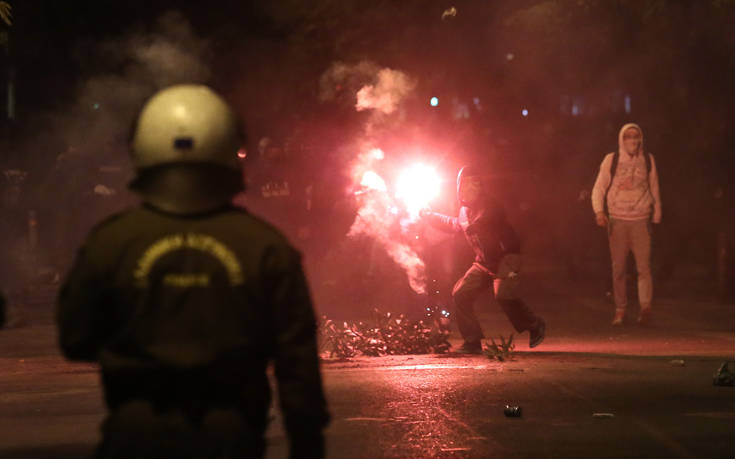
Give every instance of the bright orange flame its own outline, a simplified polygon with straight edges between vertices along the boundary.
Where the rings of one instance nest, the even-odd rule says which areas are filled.
[[[405,170],[399,177],[396,186],[396,198],[403,202],[411,216],[417,217],[420,210],[427,207],[432,200],[438,196],[440,189],[441,181],[439,176],[435,170],[431,167],[423,164],[416,164]]]

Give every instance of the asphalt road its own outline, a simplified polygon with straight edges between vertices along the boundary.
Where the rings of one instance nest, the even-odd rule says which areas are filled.
[[[528,349],[525,335],[520,335],[513,361],[501,363],[482,356],[397,356],[324,362],[323,375],[333,420],[327,432],[328,458],[430,457],[580,457],[708,457],[732,457],[735,434],[735,387],[712,386],[712,375],[723,360],[735,360],[735,306],[704,301],[660,300],[655,328],[641,329],[633,325],[617,330],[609,326],[610,307],[600,299],[580,297],[562,299],[551,289],[528,296],[548,321],[548,339],[533,352]],[[104,413],[95,365],[66,363],[55,348],[55,330],[50,324],[32,323],[0,333],[0,458],[73,458],[89,455],[98,439],[98,427]],[[487,336],[509,335],[510,326],[495,306],[482,309],[481,317]],[[268,432],[269,458],[287,457],[287,448],[277,408]],[[502,411],[506,404],[522,406],[521,418],[507,418]]]

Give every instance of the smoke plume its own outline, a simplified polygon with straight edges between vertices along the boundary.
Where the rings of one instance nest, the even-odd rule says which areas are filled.
[[[380,68],[372,63],[364,61],[352,66],[344,63],[335,63],[322,77],[320,83],[320,97],[324,100],[338,100],[343,103],[352,105],[357,111],[370,113],[364,128],[363,138],[352,166],[353,187],[359,204],[357,215],[348,233],[349,237],[369,237],[382,247],[394,262],[405,271],[410,287],[419,294],[426,293],[425,265],[414,248],[407,243],[403,233],[404,229],[401,223],[403,217],[401,207],[379,173],[385,154],[376,143],[378,135],[392,126],[389,121],[400,115],[401,105],[415,88],[415,82],[403,72],[388,68]]]
[[[72,101],[57,109],[35,114],[28,124],[38,135],[30,136],[16,147],[26,155],[21,167],[28,172],[28,207],[37,211],[40,225],[46,234],[51,234],[56,241],[41,243],[61,247],[50,256],[57,265],[66,263],[91,226],[106,216],[131,204],[136,200],[127,190],[127,184],[134,174],[128,159],[128,137],[132,121],[145,100],[160,88],[177,83],[204,83],[212,77],[208,64],[209,43],[196,36],[187,20],[179,12],[164,13],[150,30],[136,30],[114,39],[101,42],[79,39],[69,59],[77,59],[89,77],[77,84]]]
[[[410,287],[417,293],[422,294],[426,292],[426,285],[425,266],[423,261],[412,247],[402,240],[403,227],[401,223],[402,218],[398,204],[389,193],[385,184],[380,177],[374,170],[383,157],[382,150],[372,149],[366,154],[360,155],[353,171],[357,171],[355,180],[361,187],[357,193],[360,204],[356,217],[348,233],[348,237],[366,236],[371,238],[382,247],[395,263],[401,267],[406,273]]]
[[[196,36],[186,18],[178,12],[168,12],[159,18],[154,28],[148,32],[139,31],[94,46],[90,49],[81,45],[78,54],[95,56],[107,65],[121,70],[113,72],[106,72],[94,75],[80,85],[72,112],[77,116],[68,117],[69,111],[59,121],[66,135],[68,144],[78,143],[80,138],[84,138],[86,144],[92,147],[109,147],[110,139],[127,140],[119,138],[127,133],[127,127],[146,98],[156,91],[169,85],[185,83],[205,83],[213,76],[207,63],[209,56],[209,42]]]
[[[414,88],[415,84],[407,75],[402,72],[386,68],[379,71],[377,75],[377,83],[363,86],[357,93],[357,100],[356,107],[357,111],[372,110],[388,115],[393,113],[397,109],[399,105]]]

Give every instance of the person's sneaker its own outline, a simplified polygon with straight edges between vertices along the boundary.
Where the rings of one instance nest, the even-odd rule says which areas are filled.
[[[647,309],[642,309],[639,314],[637,321],[640,326],[649,326],[651,323],[651,309],[649,308],[645,308]]]
[[[623,325],[624,323],[625,314],[625,310],[616,310],[614,318],[612,322],[612,325],[618,327]]]
[[[482,354],[482,346],[481,342],[469,342],[465,341],[461,346],[454,351],[454,353],[463,354]]]
[[[535,326],[529,330],[530,335],[529,340],[529,347],[533,348],[537,346],[542,343],[545,337],[545,321],[539,317]]]

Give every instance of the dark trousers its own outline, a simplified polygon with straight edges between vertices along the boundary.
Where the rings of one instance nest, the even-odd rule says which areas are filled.
[[[481,293],[492,285],[495,298],[518,333],[528,330],[534,326],[539,319],[517,295],[517,288],[520,282],[520,256],[516,254],[508,254],[500,262],[496,274],[475,262],[465,274],[455,285],[452,293],[455,306],[455,315],[460,333],[466,342],[479,342],[484,336],[474,311],[474,302]]]
[[[245,457],[255,459],[264,457],[265,444],[263,431],[256,431],[238,411],[231,409],[213,409],[197,422],[193,421],[187,412],[177,409],[160,412],[150,403],[145,401],[135,401],[123,405],[106,419],[102,427],[103,439],[96,452],[95,459],[160,459],[165,458],[188,459],[237,459]]]

